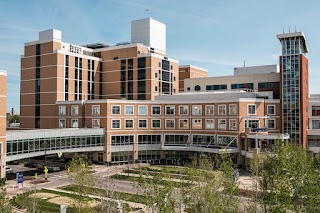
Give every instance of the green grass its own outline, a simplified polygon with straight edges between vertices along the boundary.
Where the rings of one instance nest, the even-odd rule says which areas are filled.
[[[123,173],[136,174],[140,175],[139,174],[151,176],[154,176],[158,173],[160,173],[164,174],[164,177],[176,179],[187,180],[193,180],[194,178],[194,177],[187,175],[180,174],[176,173],[170,173],[167,171],[163,172],[162,170],[155,171],[145,170],[146,169],[139,170],[139,168],[135,169],[133,169],[127,170],[129,169],[123,170]]]
[[[95,195],[100,196],[123,200],[137,203],[146,204],[146,197],[142,195],[137,195],[128,193],[113,191],[98,188],[88,187],[86,186],[82,188],[90,195]],[[77,192],[76,185],[68,185],[70,186],[66,186],[59,188],[68,191]]]
[[[111,178],[119,180],[124,180],[133,182],[137,182],[137,183],[143,179],[148,179],[143,177],[138,177],[123,175],[115,174],[117,175],[112,175]],[[174,187],[178,188],[183,187],[187,187],[191,185],[189,183],[177,182],[166,180],[162,180],[157,183],[160,185],[166,186],[171,185]]]
[[[10,201],[12,205],[18,208],[29,209],[33,208],[32,207],[33,200],[35,201],[36,205],[37,212],[46,213],[55,213],[60,212],[60,205],[49,202],[46,199],[34,198],[27,197],[33,193],[48,193],[57,195],[57,197],[61,196],[76,199],[80,197],[79,195],[62,192],[59,192],[51,190],[42,189],[36,191],[24,193],[12,198]],[[67,213],[75,213],[76,211],[75,209],[71,207],[67,207]],[[99,206],[92,208],[93,213],[94,212],[101,212]],[[125,207],[123,208],[128,209],[128,205],[124,203]],[[91,198],[87,197],[85,197],[85,199],[89,200],[93,200]],[[98,199],[93,199],[98,201],[100,200]],[[115,202],[114,205],[118,205]]]

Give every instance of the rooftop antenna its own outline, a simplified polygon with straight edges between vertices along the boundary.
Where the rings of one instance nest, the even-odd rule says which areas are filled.
[[[295,27],[295,32],[297,32],[296,28],[296,24]]]
[[[283,26],[283,35],[284,33],[284,24]]]
[[[150,18],[150,10],[148,9],[149,8],[145,9],[145,13],[146,11],[148,15],[148,18]]]
[[[290,25],[288,25],[289,32],[290,34]]]
[[[246,63],[244,59],[244,67],[246,67]]]

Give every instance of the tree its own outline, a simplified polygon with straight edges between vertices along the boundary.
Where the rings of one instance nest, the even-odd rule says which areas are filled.
[[[9,199],[7,195],[7,191],[5,186],[0,186],[0,212],[5,213],[11,213],[12,211],[12,205],[11,207],[10,203]]]
[[[230,157],[224,154],[212,158],[206,155],[202,155],[198,158],[193,160],[188,169],[188,176],[191,178],[190,183],[190,187],[184,188],[182,190],[183,200],[185,207],[185,212],[194,213],[200,213],[207,212],[205,213],[222,212],[239,212],[239,201],[237,197],[238,193],[238,186],[235,180],[235,171],[233,163]],[[217,171],[212,171],[214,164],[217,168]]]
[[[68,166],[68,174],[71,180],[74,182],[75,186],[75,192],[80,196],[76,196],[75,201],[73,207],[75,208],[76,212],[82,213],[83,212],[91,212],[93,211],[90,206],[89,203],[88,196],[86,195],[90,194],[90,187],[86,187],[89,185],[93,186],[95,182],[95,179],[89,166],[89,162],[85,159],[82,157],[75,154],[72,159]]]
[[[164,184],[164,179],[169,177],[169,175],[159,172],[155,173],[151,178],[146,177],[149,173],[145,172],[140,168],[139,172],[140,176],[137,182],[139,189],[141,189],[146,198],[146,202],[148,207],[154,212],[169,213],[176,212],[177,203],[173,193],[174,191],[174,183],[170,181],[166,181]]]
[[[320,176],[318,170],[318,162],[313,155],[299,145],[289,143],[283,144],[278,141],[277,140],[274,151],[274,155],[267,155],[259,164],[258,168],[259,174],[257,174],[259,178],[259,194],[260,198],[259,200],[265,212],[285,212],[289,211],[300,212],[320,212]]]
[[[11,116],[10,121],[10,123],[20,123],[20,115],[14,114],[16,115]]]

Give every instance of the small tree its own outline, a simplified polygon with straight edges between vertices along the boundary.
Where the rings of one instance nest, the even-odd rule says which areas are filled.
[[[238,190],[238,186],[234,178],[235,171],[231,158],[228,156],[222,155],[211,158],[206,155],[202,155],[198,158],[194,159],[189,166],[188,175],[191,178],[190,183],[190,187],[183,188],[182,192],[185,208],[185,212],[194,213],[200,213],[207,212],[205,213],[222,212],[238,212],[239,202],[237,196]],[[217,170],[215,171],[211,171],[215,163]]]
[[[10,203],[9,199],[7,195],[7,191],[5,186],[0,186],[0,212],[5,213],[11,213],[12,211],[12,205],[11,207]]]
[[[89,201],[87,196],[89,193],[90,187],[86,187],[89,186],[94,186],[95,180],[94,176],[93,176],[91,168],[89,166],[89,162],[85,159],[82,157],[75,154],[72,159],[68,166],[68,174],[71,180],[74,182],[75,186],[75,192],[80,196],[76,196],[76,198],[73,207],[75,208],[76,212],[91,212],[93,211],[90,206],[88,202]]]
[[[169,175],[159,172],[154,173],[154,175],[149,178],[145,176],[148,175],[148,172],[144,172],[140,168],[140,177],[137,182],[139,189],[141,189],[146,198],[146,202],[148,207],[154,212],[169,213],[176,212],[177,203],[175,199],[173,194],[174,190],[173,182],[169,181],[164,182],[164,178],[169,178]]]

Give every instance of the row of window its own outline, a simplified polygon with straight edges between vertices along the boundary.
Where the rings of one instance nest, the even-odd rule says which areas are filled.
[[[214,129],[216,128],[222,130],[227,130],[227,119],[217,119],[218,121],[217,128],[215,125],[215,119],[205,119],[205,129]],[[260,121],[257,119],[252,119],[248,120],[245,120],[245,128],[260,128]],[[176,123],[175,119],[165,119],[165,129],[176,129]],[[192,129],[203,129],[202,119],[192,119]],[[189,119],[179,119],[178,128],[181,129],[189,129]],[[138,129],[148,129],[148,120],[144,119],[138,119]],[[134,129],[134,119],[125,119],[124,122],[125,122],[124,127],[126,129]],[[161,119],[151,119],[151,128],[156,129],[161,127]],[[230,130],[237,130],[237,119],[229,119],[229,123],[228,128]],[[121,129],[121,119],[112,119],[112,129]],[[276,119],[267,119],[267,128],[272,129],[276,128]]]
[[[189,115],[189,105],[181,105],[178,107],[179,115]],[[202,109],[202,105],[192,105],[192,115],[203,115]],[[165,108],[165,115],[175,115],[176,106],[172,105],[166,105]],[[142,106],[138,106],[138,115],[148,115],[148,106],[144,105],[140,105]],[[205,105],[205,115],[214,115],[214,111],[215,105]],[[128,105],[124,107],[125,115],[134,115],[134,105]],[[218,105],[218,115],[227,115],[227,105]],[[229,104],[229,115],[237,115],[237,104]],[[248,104],[248,115],[256,115],[256,104]],[[276,115],[276,110],[275,105],[267,105],[267,115]],[[151,111],[152,115],[161,115],[161,106],[151,106],[152,110]],[[121,107],[117,105],[112,107],[111,115],[121,115]],[[92,105],[92,115],[100,115],[100,105]],[[79,106],[73,105],[71,108],[71,115],[79,115]],[[59,115],[66,115],[66,106],[59,106]]]
[[[71,115],[79,115],[79,106],[77,105],[72,105],[71,108]],[[100,106],[92,106],[92,115],[100,115]],[[59,106],[59,115],[66,115],[66,106]]]

